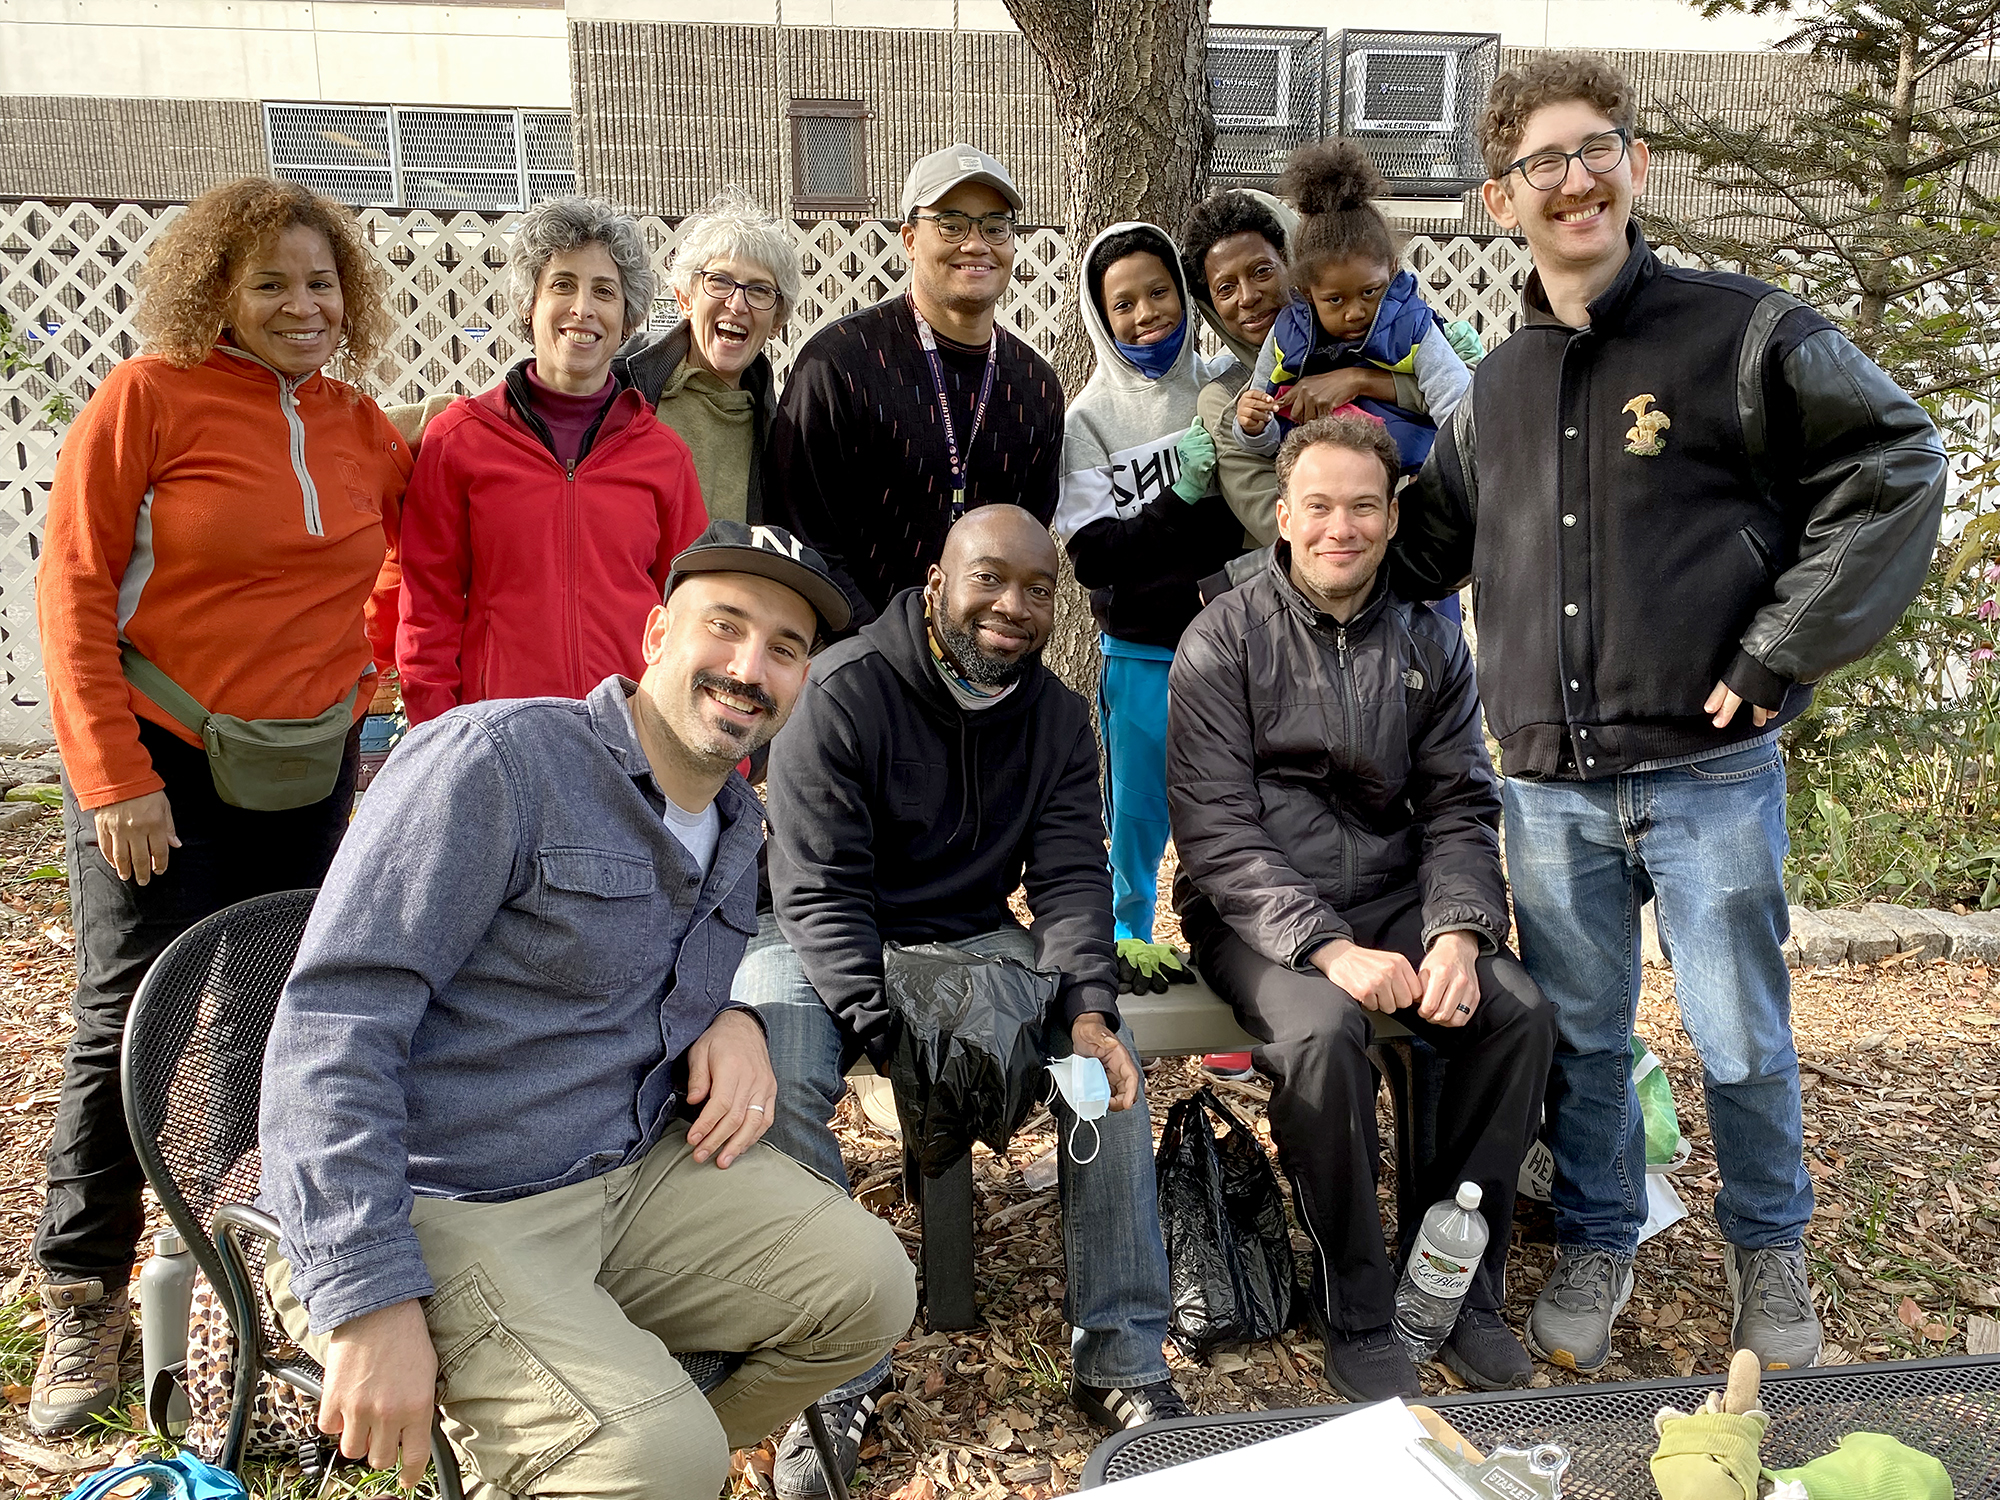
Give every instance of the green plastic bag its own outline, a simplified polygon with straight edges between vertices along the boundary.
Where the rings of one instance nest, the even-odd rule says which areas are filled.
[[[1646,1143],[1646,1159],[1649,1169],[1676,1167],[1686,1160],[1690,1150],[1681,1133],[1669,1079],[1657,1057],[1644,1040],[1635,1034],[1630,1039],[1631,1069],[1644,1123]]]

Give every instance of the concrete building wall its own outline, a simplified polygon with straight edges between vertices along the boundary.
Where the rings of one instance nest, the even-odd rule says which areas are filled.
[[[515,0],[511,3],[422,4],[388,0],[0,0],[0,96],[91,96],[134,99],[316,100],[563,108],[570,96],[562,0]]]
[[[0,194],[50,198],[99,198],[182,201],[219,181],[269,169],[260,106],[250,101],[0,95]]]

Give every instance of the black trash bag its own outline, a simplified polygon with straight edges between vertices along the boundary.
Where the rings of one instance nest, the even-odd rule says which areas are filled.
[[[1057,979],[1011,960],[980,957],[947,944],[891,945],[885,947],[885,989],[892,1016],[888,1069],[907,1143],[925,1177],[939,1177],[969,1154],[974,1139],[1000,1151],[1034,1107],[1046,1096],[1045,1034],[1058,992]]]
[[[1168,1335],[1186,1356],[1199,1359],[1222,1347],[1274,1338],[1292,1322],[1296,1269],[1281,1191],[1268,1157],[1253,1133],[1206,1087],[1171,1108],[1156,1159],[1159,1211],[1169,1263],[1172,1304]],[[1219,1140],[1210,1119],[1225,1127]]]

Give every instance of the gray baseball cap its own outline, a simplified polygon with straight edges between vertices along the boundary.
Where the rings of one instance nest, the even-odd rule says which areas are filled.
[[[1024,200],[1005,166],[994,157],[968,144],[955,143],[922,158],[911,167],[900,198],[902,216],[907,219],[912,210],[933,204],[959,185],[970,182],[986,185],[999,192],[1017,213],[1023,208]]]

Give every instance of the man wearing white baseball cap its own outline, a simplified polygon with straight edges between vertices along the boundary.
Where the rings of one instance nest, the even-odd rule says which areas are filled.
[[[922,585],[951,525],[969,509],[992,503],[1019,505],[1047,525],[1057,500],[1063,421],[1062,388],[1050,364],[994,316],[1011,277],[1022,196],[1002,162],[970,145],[956,142],[915,162],[901,191],[902,239],[912,275],[907,290],[834,322],[807,341],[792,366],[773,431],[765,515],[817,548],[853,603],[855,627],[868,623],[903,589]]]

